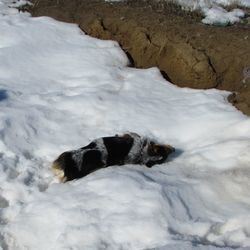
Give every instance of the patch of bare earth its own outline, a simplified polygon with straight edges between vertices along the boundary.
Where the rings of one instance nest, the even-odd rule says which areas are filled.
[[[77,23],[81,29],[91,36],[103,39],[110,39],[118,41],[131,60],[131,64],[136,67],[145,68],[156,66],[162,71],[164,76],[174,84],[183,87],[200,88],[204,89],[213,88],[228,90],[236,92],[228,99],[245,114],[250,115],[250,88],[243,72],[250,67],[250,32],[249,15],[240,23],[232,26],[224,27],[207,26],[201,23],[201,14],[185,12],[173,4],[167,4],[161,1],[137,0],[131,0],[119,3],[110,3],[99,0],[33,0],[34,5],[29,10],[33,16],[49,16],[62,21]]]

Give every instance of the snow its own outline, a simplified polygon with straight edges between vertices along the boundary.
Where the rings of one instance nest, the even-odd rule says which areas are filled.
[[[177,87],[164,80],[156,67],[144,70],[127,67],[129,61],[116,42],[98,40],[85,35],[76,25],[59,22],[47,17],[32,18],[27,14],[16,12],[6,5],[12,2],[0,0],[4,10],[0,15],[0,166],[0,249],[22,250],[117,249],[133,250],[144,249],[232,249],[237,248],[250,249],[250,199],[249,195],[250,181],[250,119],[243,115],[228,103],[226,99],[228,92],[216,90],[195,90]],[[95,138],[126,132],[132,131],[174,146],[177,150],[167,163],[149,168],[137,165],[115,166],[97,171],[84,178],[62,184],[57,183],[50,169],[51,162],[63,151],[78,148],[85,145]]]
[[[14,1],[6,0],[0,0],[0,14],[5,15],[17,14],[18,13],[18,9],[17,9],[13,7],[18,7],[22,6],[26,4],[30,4],[31,3],[27,0],[18,0]]]
[[[245,15],[244,11],[240,9],[236,8],[229,11],[222,7],[233,6],[237,6],[245,8],[250,8],[250,0],[165,0],[166,2],[170,2],[175,3],[180,6],[187,11],[194,11],[196,10],[201,11],[204,17],[202,20],[202,23],[210,25],[221,26],[225,26],[233,24],[240,21]],[[125,0],[104,0],[110,2],[116,2],[123,1]]]
[[[172,1],[175,2],[179,4],[185,8],[196,10],[194,9],[202,9],[205,7],[211,7],[217,5],[228,6],[232,5],[233,6],[237,5],[238,6],[246,7],[250,7],[250,1],[248,0],[176,0]],[[169,0],[165,0],[167,1]]]
[[[205,17],[202,21],[203,23],[213,25],[222,26],[226,26],[240,21],[240,17],[244,17],[244,13],[243,11],[239,9],[235,9],[229,12],[226,11],[226,10],[219,6],[216,6],[212,8],[203,9],[203,11],[205,15]]]

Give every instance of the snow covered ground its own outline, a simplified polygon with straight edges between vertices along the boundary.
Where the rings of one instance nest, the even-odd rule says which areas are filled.
[[[0,161],[0,250],[60,250],[99,249],[124,250],[155,249],[159,250],[174,249],[250,249],[250,119],[239,112],[227,102],[226,97],[229,93],[216,90],[194,90],[186,88],[181,89],[165,81],[157,68],[142,70],[127,67],[128,60],[116,42],[98,40],[85,35],[76,25],[58,22],[48,17],[32,18],[7,7],[8,0],[0,0]],[[50,170],[51,163],[61,152],[83,146],[98,137],[121,133],[127,131],[133,131],[156,139],[161,142],[170,144],[177,148],[176,154],[166,163],[149,169],[143,166],[128,165],[120,167],[116,166],[94,172],[85,178],[63,184],[57,183]]]
[[[164,1],[176,3],[181,6],[185,10],[192,11],[197,10],[201,11],[204,16],[202,20],[203,23],[211,25],[224,26],[230,25],[240,21],[240,18],[244,17],[245,15],[244,11],[238,8],[235,8],[229,11],[222,7],[231,6],[238,6],[243,7],[250,8],[250,0],[166,0]],[[126,0],[106,0],[104,1],[113,2],[124,1]],[[159,0],[154,0],[157,1]]]

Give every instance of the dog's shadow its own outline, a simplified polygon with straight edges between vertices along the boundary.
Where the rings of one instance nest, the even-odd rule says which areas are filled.
[[[7,91],[3,89],[0,89],[0,102],[6,100],[8,97]]]
[[[176,158],[183,154],[184,152],[184,150],[176,148],[175,147],[175,152],[171,153],[168,158],[167,161],[172,161]]]

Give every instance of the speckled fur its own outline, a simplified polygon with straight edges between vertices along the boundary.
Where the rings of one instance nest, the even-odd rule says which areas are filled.
[[[98,169],[114,165],[135,164],[140,164],[148,166],[146,167],[151,167],[156,164],[160,164],[165,162],[169,154],[175,151],[175,149],[169,145],[159,144],[149,138],[140,136],[134,132],[122,135],[118,135],[110,137],[105,137],[96,139],[86,146],[79,149],[65,152],[60,155],[52,164],[53,171],[62,183],[63,182],[83,177],[92,172]]]

